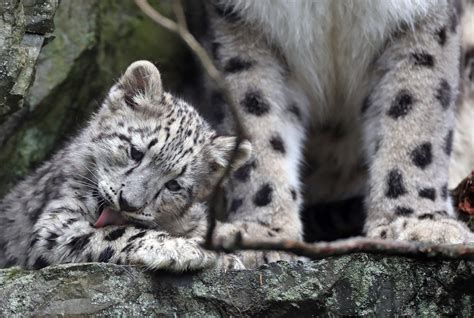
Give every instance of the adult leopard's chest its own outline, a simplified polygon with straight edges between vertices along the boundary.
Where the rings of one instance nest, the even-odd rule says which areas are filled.
[[[303,88],[311,103],[312,108],[319,117],[331,110],[344,108],[346,110],[352,109],[354,105],[360,106],[370,84],[373,62],[394,30],[403,24],[411,24],[426,13],[437,0],[414,1],[409,0],[383,1],[374,0],[356,1],[308,0],[293,1],[289,0],[256,1],[249,0],[226,0],[221,2],[229,4],[245,19],[259,28],[273,44],[281,49],[293,74]]]

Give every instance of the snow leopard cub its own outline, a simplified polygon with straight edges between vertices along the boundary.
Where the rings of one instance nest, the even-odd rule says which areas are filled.
[[[223,170],[235,145],[235,137],[218,136],[191,106],[163,91],[159,71],[151,62],[139,61],[130,65],[123,76],[110,90],[103,104],[84,130],[63,149],[12,190],[0,203],[0,267],[16,265],[37,269],[51,264],[92,261],[142,265],[149,268],[179,271],[204,268],[215,263],[217,254],[200,248],[199,241],[205,229],[205,205],[201,202],[210,184]],[[250,144],[246,141],[241,144],[235,166],[240,166],[250,155]],[[225,255],[218,259],[227,266],[239,267],[238,260]]]

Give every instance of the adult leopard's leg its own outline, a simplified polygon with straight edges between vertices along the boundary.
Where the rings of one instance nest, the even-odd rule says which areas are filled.
[[[228,222],[220,225],[217,229],[216,241],[232,240],[238,231],[246,238],[257,239],[278,239],[282,238],[298,240],[302,238],[302,227],[299,214],[301,202],[299,175],[299,163],[301,155],[307,107],[303,94],[299,93],[297,87],[278,52],[268,44],[262,35],[256,33],[230,12],[213,7],[209,11],[214,32],[211,50],[217,65],[221,70],[231,90],[231,94],[238,106],[238,111],[242,119],[245,132],[253,147],[253,156],[248,163],[235,172],[226,186],[226,194],[229,213]],[[220,122],[221,131],[233,126],[228,110],[216,92],[211,92],[212,117]],[[286,254],[254,252],[243,252],[238,254],[246,266],[253,266],[283,258]]]
[[[378,71],[380,75],[365,107],[366,135],[370,147],[369,154],[371,158],[369,176],[369,191],[366,203],[368,211],[366,230],[369,236],[396,239],[430,241],[442,243],[464,242],[470,239],[470,234],[464,225],[453,218],[453,210],[447,189],[449,161],[452,147],[454,107],[458,90],[460,45],[458,19],[459,13],[454,6],[446,4],[438,6],[421,21],[412,26],[406,26],[390,39],[377,63]]]

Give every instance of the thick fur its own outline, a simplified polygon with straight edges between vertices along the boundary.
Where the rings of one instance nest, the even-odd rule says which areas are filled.
[[[456,187],[470,172],[474,170],[474,4],[470,1],[465,0],[461,27],[463,32],[462,43],[465,53],[462,68],[463,72],[461,73],[463,86],[458,111],[456,115],[456,121],[454,139],[453,155],[451,159],[451,163],[449,184],[450,188]]]
[[[472,235],[464,225],[454,219],[453,208],[447,192],[449,163],[452,148],[455,104],[459,85],[460,49],[459,4],[455,1],[438,0],[428,1],[357,1],[215,0],[207,7],[211,23],[208,46],[225,77],[240,108],[245,127],[255,149],[253,159],[234,175],[227,189],[231,222],[219,229],[217,237],[224,241],[237,232],[252,238],[281,238],[302,239],[302,228],[299,213],[304,196],[306,203],[332,201],[360,195],[365,196],[366,221],[365,231],[368,236],[395,239],[458,243],[472,240]],[[239,254],[247,265],[255,265],[286,256],[273,253],[245,252]],[[217,115],[221,131],[232,127],[230,118]],[[213,103],[215,113],[226,114],[223,103]],[[304,168],[304,181],[300,176],[300,165]]]
[[[235,145],[235,137],[219,137],[197,113],[192,107],[162,90],[160,74],[154,65],[146,61],[132,63],[117,84],[113,86],[103,104],[84,130],[66,146],[30,176],[16,186],[0,203],[0,267],[19,265],[29,268],[40,268],[51,264],[94,261],[141,265],[153,269],[166,269],[177,271],[198,269],[215,264],[216,254],[200,248],[199,243],[206,226],[206,207],[200,202],[205,197],[210,186],[221,174]],[[108,209],[115,218],[124,222],[112,221],[109,226],[94,226],[104,209]],[[236,167],[248,158],[251,145],[246,141],[240,145]],[[219,261],[226,266],[240,268],[241,264],[231,256],[222,256]]]

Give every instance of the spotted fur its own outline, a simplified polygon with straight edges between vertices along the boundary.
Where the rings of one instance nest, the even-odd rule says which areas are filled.
[[[219,229],[217,237],[224,241],[240,231],[244,237],[268,239],[273,238],[302,239],[302,225],[299,215],[303,197],[308,204],[348,199],[357,196],[364,196],[366,214],[365,231],[367,236],[452,243],[473,240],[469,230],[455,219],[447,188],[449,162],[453,146],[455,104],[459,88],[460,50],[459,1],[437,0],[416,1],[408,0],[385,1],[275,0],[213,0],[207,8],[210,24],[207,44],[224,76],[238,105],[245,129],[255,149],[251,165],[246,165],[235,173],[227,188],[230,216],[230,223]],[[244,252],[239,254],[247,265],[255,265],[287,256],[275,253]],[[222,116],[218,125],[220,131],[232,131],[232,120]],[[224,103],[211,104],[216,113],[224,113],[226,107]],[[300,166],[310,167],[301,177]],[[277,234],[271,228],[279,228]]]
[[[206,196],[210,185],[220,176],[235,145],[235,137],[220,136],[185,102],[163,91],[159,71],[148,61],[139,61],[132,64],[118,82],[110,90],[103,104],[84,130],[63,149],[12,190],[0,203],[0,267],[16,265],[37,269],[51,264],[94,261],[141,265],[148,268],[181,271],[203,268],[215,264],[216,254],[200,248],[199,244],[206,225],[206,206],[201,202]],[[104,208],[112,211],[126,220],[98,228],[94,226]],[[236,168],[249,157],[250,145],[244,141],[239,148]],[[223,256],[219,261],[232,267],[240,267],[240,263],[233,257]]]

